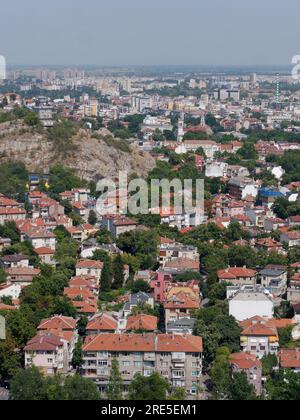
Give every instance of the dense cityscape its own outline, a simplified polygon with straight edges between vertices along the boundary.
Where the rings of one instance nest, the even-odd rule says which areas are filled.
[[[78,64],[52,65],[14,64],[0,55],[0,401],[42,400],[97,401],[107,408],[103,414],[135,416],[132,401],[153,401],[168,402],[148,414],[196,415],[199,402],[220,400],[243,401],[300,400],[300,74],[300,56],[295,55],[287,65],[191,65],[178,54],[178,65],[104,65],[91,65],[79,56]],[[142,61],[154,51],[146,48],[136,48],[135,55]],[[89,34],[84,33],[77,47],[88,49]],[[267,64],[271,59],[271,51],[264,51]],[[129,27],[123,38],[131,34]],[[208,43],[215,46],[213,36]],[[178,12],[174,2],[174,17]]]

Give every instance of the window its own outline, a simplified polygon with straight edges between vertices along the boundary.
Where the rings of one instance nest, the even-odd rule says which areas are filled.
[[[142,366],[142,362],[138,361],[135,361],[134,363],[134,367],[141,367]]]
[[[199,377],[200,375],[200,371],[192,371],[192,377]]]
[[[47,363],[50,363],[48,364],[53,363],[53,359],[47,359]]]
[[[123,367],[130,367],[130,362],[128,361],[123,361],[122,363]]]
[[[184,371],[174,371],[173,374],[174,377],[178,378],[180,377],[184,377],[185,373]]]
[[[99,360],[98,362],[98,366],[108,366],[108,361],[104,360]]]

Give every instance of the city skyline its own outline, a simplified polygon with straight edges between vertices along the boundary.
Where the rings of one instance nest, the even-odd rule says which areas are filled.
[[[62,2],[45,0],[42,5],[36,0],[30,0],[24,4],[18,0],[14,0],[2,6],[3,19],[0,30],[0,53],[6,57],[8,65],[49,65],[58,66],[62,65],[127,66],[170,66],[174,65],[249,66],[271,66],[276,65],[289,66],[293,56],[300,52],[297,43],[299,32],[297,20],[300,10],[300,4],[294,0],[287,0],[284,4],[277,0],[270,6],[254,0],[249,4],[241,4],[236,0],[230,0],[225,4],[220,0],[214,0],[208,3],[193,0],[165,2],[154,0],[150,3],[142,4],[136,0],[122,1],[118,0],[106,1],[87,0],[84,4],[68,0]]]

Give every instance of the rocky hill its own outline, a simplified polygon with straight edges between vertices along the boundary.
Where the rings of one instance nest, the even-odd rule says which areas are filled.
[[[96,135],[87,130],[79,129],[72,138],[66,150],[55,147],[55,142],[49,140],[46,130],[40,129],[30,128],[19,121],[0,124],[0,162],[7,160],[14,160],[24,162],[28,170],[32,172],[43,169],[46,173],[51,165],[61,163],[75,170],[76,174],[85,179],[90,180],[97,180],[105,177],[116,178],[119,171],[128,171],[129,174],[136,174],[140,176],[145,176],[155,165],[155,161],[150,155],[139,150],[136,146],[128,145],[123,141],[111,137],[103,136],[103,132],[100,132]]]

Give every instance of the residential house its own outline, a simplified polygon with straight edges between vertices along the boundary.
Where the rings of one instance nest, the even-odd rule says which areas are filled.
[[[268,232],[276,231],[286,226],[286,224],[285,220],[279,218],[269,217],[271,218],[266,218],[264,221],[264,229]]]
[[[50,318],[44,319],[39,323],[38,330],[39,334],[44,335],[44,333],[49,333],[61,338],[67,342],[67,354],[64,356],[67,357],[68,369],[69,371],[71,368],[72,360],[77,341],[78,341],[77,320],[70,317],[59,315],[55,315]]]
[[[282,254],[285,252],[281,243],[270,237],[268,238],[264,238],[256,240],[255,244],[255,248],[259,251],[260,251],[268,253],[275,253]]]
[[[100,280],[103,267],[103,262],[91,260],[79,260],[76,265],[76,276],[91,276],[96,277],[98,284]]]
[[[158,327],[158,317],[143,314],[139,314],[137,315],[129,316],[127,319],[126,327],[126,331],[129,332],[153,332],[157,331]]]
[[[137,229],[138,225],[138,223],[130,219],[120,215],[116,216],[105,215],[102,219],[101,224],[101,225],[111,233],[114,238],[116,238],[122,234],[128,232],[132,231]]]
[[[86,330],[87,335],[95,335],[109,333],[116,333],[118,329],[118,321],[117,317],[113,314],[105,313],[100,313],[102,314],[97,314],[92,317],[89,321],[87,325]]]
[[[278,355],[279,367],[282,369],[286,369],[294,371],[292,372],[300,373],[300,349],[296,348],[292,349],[280,349]]]
[[[289,248],[295,247],[296,246],[300,246],[300,231],[289,231],[281,233],[280,242],[285,243],[287,244]]]
[[[26,212],[24,209],[20,208],[6,208],[0,207],[0,225],[4,225],[7,222],[15,222],[23,220],[27,219],[26,218]]]
[[[9,283],[2,283],[4,284],[0,284],[0,299],[3,297],[9,297],[14,301],[18,300],[20,296],[22,288],[20,284],[16,283],[11,284]]]
[[[199,263],[199,253],[197,247],[182,244],[178,243],[173,243],[169,244],[161,244],[159,251],[159,259],[160,265],[163,269],[167,261],[168,262],[180,258],[193,260]]]
[[[13,268],[9,268],[5,270],[5,271],[7,275],[7,281],[13,284],[18,284],[21,286],[27,286],[31,284],[32,280],[40,274],[40,269],[36,269],[31,267],[17,267]]]
[[[249,384],[254,386],[256,395],[260,396],[263,390],[262,385],[262,364],[260,360],[254,355],[247,353],[242,352],[240,353],[231,354],[229,358],[229,362],[232,373],[240,373],[242,372],[246,374],[247,378]]]
[[[249,269],[245,267],[239,268],[241,267],[228,267],[230,268],[223,269],[218,271],[217,275],[220,283],[229,283],[234,286],[239,285],[237,286],[250,285],[255,285],[257,280],[257,273],[255,270]]]
[[[300,226],[300,215],[295,215],[297,216],[290,216],[288,220],[288,222],[289,226],[293,227],[298,226]]]
[[[139,293],[129,295],[127,300],[122,310],[120,316],[121,314],[120,319],[127,320],[128,316],[130,316],[133,309],[134,308],[139,305],[147,305],[151,307],[152,308],[154,308],[154,301],[153,296],[144,292],[137,292]],[[120,329],[124,329],[124,326],[123,328]]]
[[[287,271],[286,267],[275,266],[275,268],[268,266],[259,272],[259,276],[260,280],[262,286],[266,289],[272,294],[277,297],[285,294],[287,290]]]
[[[186,272],[193,271],[197,273],[199,273],[200,269],[200,262],[193,259],[183,258],[174,258],[174,259],[165,263],[164,268],[160,270],[162,271],[169,274],[171,274],[175,278],[178,274],[182,274]]]
[[[18,254],[12,254],[10,255],[5,255],[0,258],[0,267],[4,268],[29,267],[29,257],[24,255]]]
[[[55,266],[56,264],[55,257],[54,259],[55,252],[53,249],[46,247],[40,247],[42,248],[37,248],[36,247],[35,252],[38,256],[43,264],[51,265]]]
[[[271,318],[257,316],[247,319],[240,323],[242,329],[241,336],[241,347],[242,351],[254,355],[260,359],[269,354],[277,354],[279,347],[279,338],[278,329],[293,325],[294,321],[290,319],[282,319],[278,320]]]
[[[287,293],[287,300],[293,304],[298,304],[300,301],[300,273],[296,273],[298,274],[294,274],[290,279],[289,288],[288,286]]]
[[[49,248],[55,251],[56,247],[56,237],[54,233],[44,228],[36,228],[35,227],[28,229],[24,234],[24,240],[27,240],[31,242],[33,247],[37,249],[42,248]]]
[[[40,370],[46,375],[52,376],[58,374],[66,373],[69,371],[68,344],[66,340],[46,331],[38,334],[29,341],[24,348],[25,358],[25,367],[28,368],[35,365]]]
[[[13,241],[9,238],[6,238],[0,237],[0,252],[1,252],[6,248],[11,246],[12,242]]]
[[[167,323],[166,328],[166,332],[169,334],[174,334],[185,335],[187,334],[192,335],[194,331],[196,320],[193,318],[179,318],[174,320]]]
[[[228,185],[229,189],[229,194],[233,197],[239,199],[244,199],[248,196],[257,197],[258,193],[259,187],[258,183],[251,179],[242,177],[242,178],[236,177],[238,178],[233,178],[229,181]]]
[[[165,315],[165,319],[166,327],[169,322],[171,322],[181,318],[190,318],[193,311],[199,309],[201,304],[200,297],[200,292],[199,287],[196,283],[192,283],[190,287],[183,284],[176,284],[170,285],[166,293],[164,304]]]

